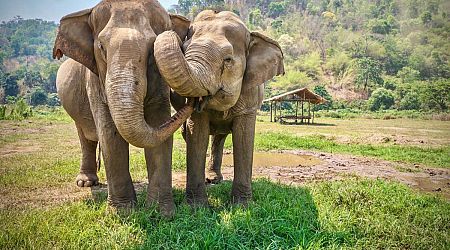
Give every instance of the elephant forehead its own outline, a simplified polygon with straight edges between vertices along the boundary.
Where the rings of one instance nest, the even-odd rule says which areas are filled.
[[[91,18],[91,23],[97,34],[109,25],[115,27],[132,28],[136,28],[143,31],[147,29],[153,29],[156,34],[158,34],[170,28],[170,21],[169,16],[159,3],[154,1],[133,1],[126,0],[122,1],[103,1],[95,7],[94,7]]]
[[[247,37],[249,33],[245,27],[239,23],[233,22],[223,22],[214,20],[212,21],[203,21],[197,22],[193,24],[193,40],[200,39],[208,38],[213,40],[218,43],[222,42],[227,41],[227,43],[231,43],[234,47],[246,44]]]

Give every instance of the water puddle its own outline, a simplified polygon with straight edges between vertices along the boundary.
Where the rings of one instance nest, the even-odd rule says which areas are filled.
[[[285,167],[308,167],[316,165],[323,163],[323,161],[318,158],[314,156],[308,155],[300,155],[285,153],[263,152],[254,152],[253,157],[253,167],[270,167],[274,166]],[[227,154],[223,156],[223,166],[233,166],[233,154]]]
[[[435,193],[433,192],[441,193],[445,198],[450,199],[450,183],[448,179],[442,178],[435,178],[416,176],[409,176],[407,177],[403,177],[403,182],[407,183],[410,186],[425,192],[430,192]]]

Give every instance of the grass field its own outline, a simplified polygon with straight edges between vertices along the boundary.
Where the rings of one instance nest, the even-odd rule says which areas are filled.
[[[208,192],[211,208],[190,209],[185,203],[182,189],[174,190],[178,213],[172,220],[162,219],[154,208],[145,206],[145,191],[139,188],[138,206],[134,212],[126,216],[113,213],[106,208],[106,192],[76,188],[74,181],[78,168],[80,153],[75,127],[64,113],[50,113],[22,121],[0,121],[0,249],[45,249],[52,248],[75,249],[121,249],[125,248],[174,249],[314,249],[322,248],[383,249],[450,249],[450,202],[442,197],[418,192],[398,182],[349,176],[336,181],[311,181],[299,186],[284,185],[265,179],[256,179],[253,186],[254,202],[247,208],[230,205],[231,182],[209,187]],[[326,118],[317,119],[321,126],[284,126],[267,122],[267,117],[258,117],[255,150],[288,149],[299,149],[348,154],[392,161],[408,164],[419,164],[425,167],[450,167],[450,122],[400,119],[396,120],[378,120],[362,119],[342,120]],[[146,180],[143,152],[132,146],[130,167],[133,179],[141,187]],[[174,171],[183,171],[185,167],[184,146],[181,136],[178,131],[175,136]],[[105,175],[103,167],[99,174],[101,182],[105,182]],[[230,148],[229,137],[226,148]]]

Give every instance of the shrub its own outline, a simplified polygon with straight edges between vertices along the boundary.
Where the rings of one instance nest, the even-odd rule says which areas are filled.
[[[37,88],[31,95],[30,100],[31,105],[35,106],[39,105],[43,105],[47,103],[47,96],[46,92],[42,89],[41,88]]]
[[[394,104],[394,96],[393,92],[384,88],[377,88],[372,94],[367,103],[368,107],[371,111],[382,110],[391,108]]]
[[[410,91],[412,92],[409,92],[400,100],[399,105],[399,110],[418,110],[420,107],[420,98],[418,93],[414,92]]]
[[[60,104],[60,100],[57,94],[56,93],[52,93],[48,95],[47,101],[47,105],[54,107],[55,106],[59,106]]]
[[[6,105],[0,105],[0,120],[2,120],[6,119]]]
[[[434,110],[445,111],[449,109],[450,103],[450,80],[446,79],[439,79],[428,83],[422,87],[420,98],[422,109],[429,110]]]
[[[32,110],[31,108],[26,102],[23,98],[18,98],[13,100],[9,98],[9,105],[11,109],[10,114],[6,116],[6,109],[5,112],[5,119],[17,120],[21,120],[32,116]]]

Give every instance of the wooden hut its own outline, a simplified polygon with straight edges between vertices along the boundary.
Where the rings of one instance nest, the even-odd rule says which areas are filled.
[[[278,121],[283,124],[293,124],[314,123],[314,106],[318,104],[325,103],[326,101],[324,98],[305,88],[302,88],[294,90],[270,98],[263,101],[264,103],[270,102],[270,107],[271,121],[277,122]],[[295,115],[282,114],[281,104],[284,102],[295,103]],[[305,111],[305,101],[308,104]],[[301,108],[301,112],[299,114],[299,107]],[[313,107],[311,111],[311,103]]]

